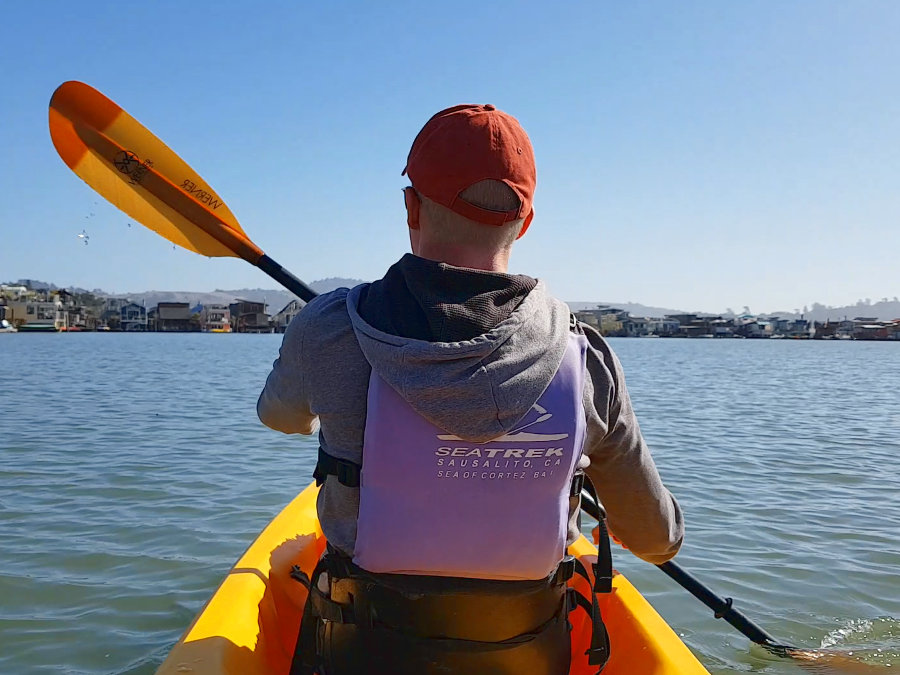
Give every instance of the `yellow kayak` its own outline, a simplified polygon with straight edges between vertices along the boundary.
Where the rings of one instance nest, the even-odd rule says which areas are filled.
[[[290,576],[292,565],[298,565],[310,575],[326,545],[316,514],[317,487],[312,485],[301,493],[268,525],[231,570],[221,585],[158,669],[157,674],[207,673],[245,675],[275,675],[289,672],[307,590]],[[598,595],[603,618],[610,636],[611,655],[603,675],[709,674],[668,625],[623,575],[615,573],[612,593]],[[590,623],[585,612],[571,613],[573,656],[570,674],[593,674],[597,668],[588,665],[584,654],[590,640]],[[569,552],[589,564],[597,549],[583,536],[570,547]],[[588,593],[587,583],[577,575],[571,582],[584,594]]]

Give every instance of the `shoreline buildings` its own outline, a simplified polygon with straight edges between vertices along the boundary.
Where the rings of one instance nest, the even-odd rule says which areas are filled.
[[[102,297],[60,289],[33,288],[27,283],[0,285],[0,317],[5,332],[106,331],[143,332],[282,333],[305,304],[296,298],[272,316],[268,312],[268,306],[265,302],[237,299],[230,304],[210,304],[191,307],[185,302],[160,302],[151,308],[124,298]],[[597,328],[606,337],[632,337],[703,338],[900,340],[900,319],[886,321],[871,317],[858,317],[836,321],[815,322],[804,319],[748,314],[727,317],[698,314],[672,314],[661,317],[638,317],[615,307],[599,305],[593,309],[575,312],[578,319]]]

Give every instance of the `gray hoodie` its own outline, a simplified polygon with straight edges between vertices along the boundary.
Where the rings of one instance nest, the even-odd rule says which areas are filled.
[[[361,465],[367,389],[372,368],[421,415],[442,429],[468,441],[483,442],[509,432],[531,409],[559,368],[571,329],[583,333],[589,341],[584,403],[588,425],[582,465],[594,483],[607,510],[610,529],[637,556],[656,564],[675,556],[683,537],[683,522],[678,504],[662,483],[641,433],[629,400],[620,363],[602,337],[590,327],[574,323],[567,306],[549,295],[543,283],[526,277],[458,268],[406,255],[378,282],[334,291],[315,298],[292,320],[256,408],[261,420],[271,428],[288,433],[312,434],[318,427],[321,447],[329,454]],[[345,487],[330,475],[319,494],[318,511],[323,531],[331,544],[349,555],[353,555],[358,507],[358,489]],[[570,500],[569,542],[578,537],[578,499]]]

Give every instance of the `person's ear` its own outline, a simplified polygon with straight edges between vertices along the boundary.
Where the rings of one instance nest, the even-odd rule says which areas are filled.
[[[532,221],[534,214],[534,209],[532,209],[528,216],[525,219],[521,229],[519,233],[516,238],[517,239],[521,238],[525,233],[529,227]]]
[[[404,189],[404,197],[407,214],[407,221],[409,229],[418,230],[420,226],[419,221],[421,202],[419,195],[413,187],[409,186]]]

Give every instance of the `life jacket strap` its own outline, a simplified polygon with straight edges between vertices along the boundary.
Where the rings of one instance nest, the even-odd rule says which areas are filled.
[[[610,656],[609,636],[601,615],[597,594],[611,592],[613,572],[610,539],[602,510],[599,522],[598,551],[598,561],[592,564],[593,584],[583,562],[574,558],[574,572],[585,579],[591,587],[591,601],[573,589],[570,589],[570,603],[582,608],[589,614],[592,625],[591,644],[586,652],[589,664],[598,666],[597,674],[603,670]],[[582,473],[583,486],[599,506],[600,503],[595,488],[589,477]]]
[[[317,486],[321,486],[325,481],[328,475],[332,475],[336,476],[339,482],[346,487],[357,488],[360,486],[360,480],[361,466],[353,462],[336,457],[327,453],[320,447],[318,451],[317,463],[313,475]]]
[[[320,595],[316,588],[319,577],[326,568],[321,558],[315,568],[311,578],[301,571],[298,566],[293,566],[290,576],[307,588],[308,594],[301,619],[301,623],[289,673],[289,675],[315,675],[319,669],[320,661],[317,648],[318,621],[314,598],[314,590]]]
[[[598,666],[597,674],[603,670],[610,656],[610,646],[608,632],[603,621],[597,597],[597,591],[592,589],[590,601],[573,589],[570,590],[576,605],[586,611],[590,617],[592,626],[590,646],[586,652],[589,664]],[[576,559],[576,572],[590,583],[590,579],[586,569],[582,563]]]
[[[611,593],[613,572],[611,546],[609,534],[606,523],[605,512],[600,501],[595,487],[590,479],[586,474],[582,474],[583,484],[584,489],[598,506],[601,516],[598,520],[598,539],[597,543],[598,553],[598,561],[591,566],[594,574],[594,582],[592,587],[593,593]]]
[[[354,624],[371,630],[375,613],[364,593],[352,596],[353,603],[337,602],[319,590],[319,578],[327,571],[330,581],[357,575],[352,564],[343,554],[330,550],[318,562],[312,574],[308,577],[296,567],[290,575],[309,590],[291,669],[290,675],[314,675],[321,666],[321,657],[317,648],[317,630],[322,620],[342,624]],[[473,652],[489,652],[530,642],[542,633],[550,624],[558,619],[559,613],[555,612],[548,619],[532,630],[495,642],[445,637],[428,637],[406,634],[406,638],[437,649],[463,649]],[[608,635],[602,621],[596,596],[592,593],[592,602],[570,587],[566,592],[561,611],[568,613],[581,606],[592,619],[592,635],[590,647],[587,652],[589,664],[599,666],[597,673],[603,668],[609,655]],[[549,585],[555,587],[564,586],[576,573],[589,580],[587,571],[583,564],[573,556],[565,556],[549,581]],[[378,630],[393,630],[379,622]]]
[[[342,485],[347,487],[358,488],[360,484],[361,465],[334,456],[326,452],[320,447],[318,451],[317,463],[313,475],[317,486],[321,486],[325,481],[328,475],[334,475]],[[571,482],[569,497],[576,497],[580,495],[585,483],[586,475],[581,471],[576,471]]]

